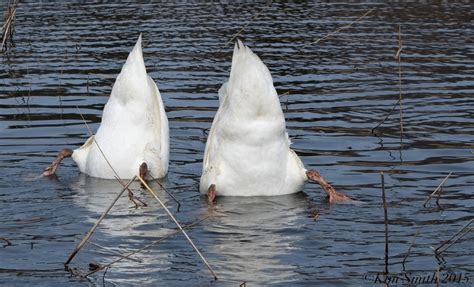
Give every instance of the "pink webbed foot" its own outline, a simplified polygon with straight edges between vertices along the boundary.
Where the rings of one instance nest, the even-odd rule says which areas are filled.
[[[329,198],[329,202],[332,203],[350,202],[353,201],[353,200],[344,194],[340,192],[337,192],[317,171],[313,170],[308,170],[306,173],[308,179],[319,184],[325,191],[327,194]]]
[[[215,202],[217,194],[216,186],[215,184],[211,184],[208,189],[206,196],[207,196],[207,200],[208,204],[213,205]]]
[[[128,196],[131,201],[135,204],[135,209],[137,209],[140,205],[145,207],[148,205],[133,194],[135,193],[133,193],[129,188],[128,191]],[[148,172],[147,164],[146,163],[142,163],[139,167],[139,177],[143,179],[145,179],[146,176]],[[142,183],[140,187],[145,188],[145,187]]]
[[[50,176],[54,175],[59,166],[60,163],[64,158],[71,157],[73,153],[74,152],[70,149],[64,149],[60,151],[57,156],[50,165],[46,168],[45,169],[42,174],[44,176]]]

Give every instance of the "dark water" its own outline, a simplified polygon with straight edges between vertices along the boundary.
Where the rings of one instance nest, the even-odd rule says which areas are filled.
[[[227,79],[233,46],[225,44],[266,4],[102,4],[22,3],[18,7],[15,39],[16,47],[0,61],[0,235],[14,244],[0,249],[0,283],[7,285],[150,285],[173,286],[192,285],[237,286],[246,280],[248,286],[276,285],[285,286],[351,286],[372,285],[373,273],[384,271],[384,229],[380,172],[384,171],[389,215],[389,272],[403,273],[402,262],[414,237],[418,233],[404,267],[409,276],[429,276],[440,266],[442,279],[449,271],[463,277],[453,286],[468,286],[474,281],[473,232],[466,235],[437,259],[430,246],[437,247],[473,218],[474,156],[473,152],[474,118],[474,6],[468,4],[295,4],[273,3],[245,28],[240,37],[268,64],[281,100],[293,146],[307,167],[317,169],[340,190],[366,203],[362,205],[328,205],[319,186],[307,184],[302,194],[269,198],[220,198],[215,210],[210,210],[197,191],[206,136],[218,104],[217,89]],[[102,271],[85,279],[73,278],[63,270],[63,264],[70,252],[120,190],[118,182],[90,178],[79,173],[72,160],[63,161],[57,181],[38,177],[42,170],[62,147],[79,147],[89,135],[76,106],[95,131],[115,78],[141,31],[145,37],[144,55],[148,71],[160,88],[170,122],[171,148],[170,172],[164,183],[183,204],[176,218],[183,223],[190,223],[209,215],[214,215],[188,232],[221,278],[216,283],[182,235],[177,235],[134,257],[142,262],[126,260],[112,266],[104,276]],[[91,241],[123,253],[136,249],[173,231],[174,227],[155,201],[135,184],[134,189],[150,206],[135,210],[126,198],[121,199]],[[404,137],[400,145],[398,108],[374,134],[370,132],[388,113],[399,98],[397,49],[399,24],[402,32],[403,49],[401,55]],[[108,251],[88,243],[71,265],[85,271],[89,262],[107,263],[116,258]],[[425,209],[422,203],[450,171],[454,174],[446,181],[438,208],[433,199]],[[371,8],[376,8],[368,16],[350,27],[316,44],[315,40],[355,20]],[[161,197],[175,211],[176,204],[161,190]]]

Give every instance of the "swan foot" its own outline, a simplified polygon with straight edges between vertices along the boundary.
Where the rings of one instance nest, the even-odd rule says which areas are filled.
[[[42,175],[45,176],[45,177],[54,175],[59,166],[60,163],[64,158],[71,157],[73,153],[74,152],[70,149],[64,149],[60,151],[57,156],[49,166],[43,171]]]
[[[217,192],[215,184],[211,184],[208,189],[207,194],[207,200],[208,204],[213,205],[215,203],[216,199]]]
[[[353,200],[344,194],[340,192],[337,192],[317,171],[313,170],[308,170],[306,173],[308,179],[319,184],[325,191],[329,198],[329,203],[348,202],[353,201]]]
[[[131,201],[135,204],[135,209],[136,209],[141,206],[146,207],[147,207],[147,204],[134,195],[134,194],[129,188],[128,191],[128,196]],[[147,164],[146,163],[142,163],[139,168],[139,176],[144,180],[148,172]],[[140,187],[145,188],[145,187],[142,183]]]
[[[139,167],[139,177],[140,177],[144,180],[146,181],[146,177],[148,173],[148,168],[146,163],[144,161]],[[145,187],[143,183],[141,183],[141,187],[144,189]]]

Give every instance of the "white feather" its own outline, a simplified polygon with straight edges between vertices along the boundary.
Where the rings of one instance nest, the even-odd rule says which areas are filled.
[[[104,108],[102,122],[94,137],[109,162],[121,178],[131,178],[138,173],[139,167],[143,162],[147,163],[149,171],[154,178],[161,178],[165,176],[168,170],[169,152],[169,132],[168,123],[160,93],[153,79],[147,75],[143,58],[140,35],[135,46],[129,55],[126,62],[117,78],[108,101]],[[76,162],[82,172],[94,177],[113,179],[115,175],[99,149],[91,138],[83,146],[73,152],[72,157]]]
[[[296,154],[290,149],[285,124],[285,120],[270,72],[257,55],[239,41],[234,49],[231,72],[228,82],[223,84],[219,92],[220,105],[213,122],[206,145],[203,163],[203,171],[200,183],[200,192],[205,194],[212,183],[216,185],[218,195],[243,196],[272,195],[285,194],[299,192],[307,179],[304,166]]]

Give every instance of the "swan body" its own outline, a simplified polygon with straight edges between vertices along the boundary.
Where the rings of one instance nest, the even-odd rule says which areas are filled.
[[[116,175],[105,159],[103,153],[120,178],[131,178],[138,174],[139,166],[146,162],[150,175],[156,178],[162,178],[167,174],[169,157],[169,130],[168,123],[160,93],[153,79],[147,75],[142,52],[141,39],[141,34],[133,49],[130,53],[115,82],[109,99],[103,110],[103,115],[101,124],[95,135],[88,139],[84,145],[73,151],[72,158],[77,164],[81,172],[94,177],[112,179]]]
[[[203,170],[200,182],[200,192],[205,194],[213,183],[216,187],[218,195],[229,196],[266,196],[288,194],[300,191],[307,180],[306,169],[297,155],[290,147],[290,142],[286,128],[284,115],[282,111],[277,93],[273,85],[271,74],[260,58],[238,40],[234,48],[231,71],[228,82],[224,83],[219,91],[219,107],[214,119],[206,144],[203,162]]]

